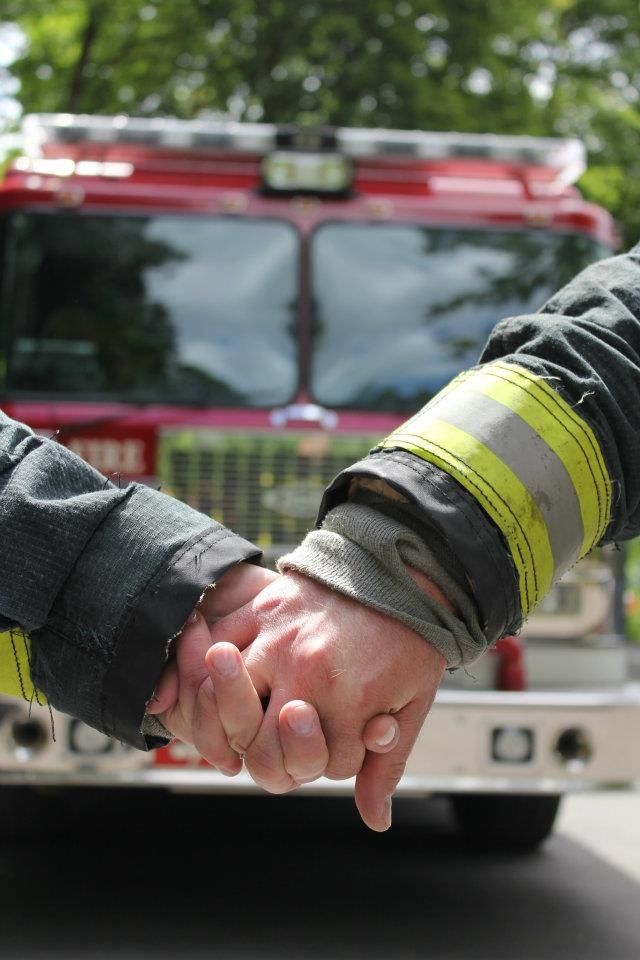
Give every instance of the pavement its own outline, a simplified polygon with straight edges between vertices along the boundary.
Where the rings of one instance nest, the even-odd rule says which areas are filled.
[[[617,792],[573,794],[563,800],[555,832],[568,837],[612,866],[622,871],[640,883],[640,788],[635,792]],[[631,645],[630,650],[630,673],[633,680],[640,681],[640,645]]]
[[[640,792],[612,792],[607,793],[575,794],[564,798],[555,832],[570,838],[612,866],[623,872],[640,883]]]
[[[559,831],[535,854],[482,853],[468,849],[453,827],[446,802],[411,799],[397,803],[392,830],[380,836],[364,829],[349,798],[164,796],[151,792],[88,791],[75,795],[69,805],[55,803],[57,834],[0,844],[0,939],[2,960],[324,960],[640,960],[640,886],[629,871],[638,869],[624,848],[638,847],[638,796],[625,794],[568,798]]]

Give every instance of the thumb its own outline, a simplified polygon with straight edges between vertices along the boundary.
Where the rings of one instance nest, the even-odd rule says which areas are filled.
[[[364,823],[374,831],[383,832],[391,826],[391,799],[404,772],[407,760],[426,716],[427,707],[419,701],[412,701],[394,715],[399,728],[397,746],[386,753],[367,752],[363,766],[356,778],[355,793],[356,806]]]
[[[379,714],[368,721],[363,731],[363,740],[366,750],[375,753],[387,753],[396,747],[400,734],[399,726],[394,716],[389,714]]]

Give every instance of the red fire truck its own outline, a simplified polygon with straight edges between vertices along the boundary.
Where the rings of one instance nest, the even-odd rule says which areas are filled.
[[[607,212],[583,200],[573,184],[585,165],[582,145],[572,140],[359,129],[312,130],[263,124],[40,114],[24,119],[21,153],[10,166],[0,191],[0,400],[7,413],[66,444],[107,475],[153,483],[261,545],[270,559],[291,548],[312,526],[322,489],[341,468],[359,457],[477,357],[491,327],[502,317],[534,310],[585,264],[612,251],[616,231]],[[519,643],[508,638],[474,667],[448,676],[408,766],[400,794],[447,794],[459,824],[471,835],[531,847],[550,832],[561,794],[571,791],[632,784],[640,774],[639,739],[627,734],[640,720],[640,689],[631,683],[620,615],[620,578],[614,555],[599,552],[567,575],[527,624]],[[5,698],[0,712],[0,797],[45,785],[142,785],[211,792],[252,789],[248,779],[221,777],[180,743],[150,755],[131,751],[72,719],[56,715],[54,743],[47,711]],[[322,780],[304,790],[338,792],[351,787]]]

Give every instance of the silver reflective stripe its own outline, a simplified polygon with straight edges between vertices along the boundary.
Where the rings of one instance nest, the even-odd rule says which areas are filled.
[[[473,435],[509,467],[527,489],[540,510],[547,528],[556,575],[569,569],[578,559],[584,534],[579,501],[569,474],[563,463],[538,434],[514,411],[490,397],[478,392],[452,391],[421,413],[421,430],[430,421],[442,420]]]

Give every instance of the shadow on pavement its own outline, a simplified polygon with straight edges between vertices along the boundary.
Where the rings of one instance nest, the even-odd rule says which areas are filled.
[[[452,830],[443,801],[396,801],[394,826],[388,835],[373,835],[359,823],[351,800],[284,797],[174,797],[155,794],[85,791],[68,807],[53,796],[49,810],[55,829],[42,841],[6,841],[0,850],[2,960],[41,958],[243,958],[435,958],[448,960],[637,960],[640,955],[640,887],[572,842],[556,836],[536,855],[518,856],[476,854],[465,848]]]

